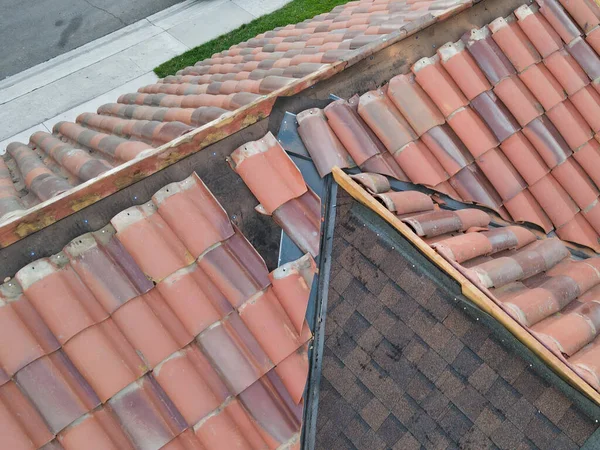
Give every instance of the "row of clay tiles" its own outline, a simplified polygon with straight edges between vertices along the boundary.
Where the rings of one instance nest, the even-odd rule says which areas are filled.
[[[6,165],[0,159],[0,220],[9,218],[43,201],[50,199],[127,161],[141,157],[169,141],[279,89],[347,55],[356,49],[419,18],[440,16],[461,5],[463,0],[430,1],[371,1],[351,2],[305,22],[270,31],[181,71],[180,75],[167,77],[155,84],[140,88],[137,93],[122,95],[116,102],[101,106],[97,112],[79,115],[75,123],[62,122],[55,125],[52,133],[38,132],[31,136],[29,143],[11,143],[7,149]]]
[[[521,6],[509,17],[496,19],[488,26],[464,34],[459,42],[444,44],[433,57],[420,59],[412,67],[412,73],[395,76],[383,88],[349,99],[335,101],[323,110],[311,109],[298,114],[299,133],[322,176],[335,165],[343,168],[357,165],[363,170],[393,176],[398,179],[426,185],[459,200],[481,204],[496,210],[505,219],[536,224],[548,232],[554,229],[562,239],[600,250],[600,205],[598,201],[600,181],[600,145],[597,140],[600,129],[600,32],[600,7],[585,0],[563,0],[582,28],[578,26],[557,0],[537,0],[538,4]]]
[[[539,239],[529,230],[520,226],[490,227],[490,216],[483,211],[470,209],[452,211],[439,209],[426,194],[414,191],[396,192],[391,190],[388,179],[378,174],[362,173],[351,177],[411,228],[415,233],[466,276],[558,357],[564,361],[595,389],[600,391],[600,257],[579,260],[575,259],[561,240],[554,238]]]
[[[57,255],[32,262],[17,272],[15,278],[0,286],[0,448],[14,450],[108,450],[169,450],[298,448],[303,406],[302,398],[308,373],[307,343],[311,336],[305,317],[315,266],[310,254],[269,273],[262,258],[229,219],[225,211],[196,175],[164,187],[145,205],[132,207],[116,215],[106,228],[74,239]]]

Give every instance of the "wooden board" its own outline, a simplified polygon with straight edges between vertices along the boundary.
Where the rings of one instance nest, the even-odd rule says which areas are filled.
[[[571,369],[567,364],[552,353],[524,328],[447,261],[443,258],[405,224],[340,169],[335,167],[332,172],[336,182],[356,200],[370,209],[391,225],[405,238],[409,241],[422,253],[442,270],[458,282],[464,295],[482,310],[497,320],[519,340],[532,351],[568,383],[583,393],[598,405],[600,405],[600,394]]]

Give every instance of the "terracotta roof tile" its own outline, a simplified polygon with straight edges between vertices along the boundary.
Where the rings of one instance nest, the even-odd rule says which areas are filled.
[[[56,255],[36,261],[21,269],[14,279],[0,286],[0,334],[14,344],[0,346],[0,369],[3,375],[0,386],[0,444],[3,448],[76,450],[83,447],[97,449],[199,449],[231,439],[265,448],[292,447],[298,443],[303,406],[302,397],[308,374],[307,341],[312,337],[305,316],[316,265],[309,254],[268,274],[265,263],[243,235],[230,223],[226,213],[196,175],[166,186],[154,195],[151,203],[124,211],[113,220],[113,225],[75,239]]]
[[[538,181],[549,172],[549,169],[531,143],[522,132],[517,132],[501,144],[500,148],[504,154],[527,183],[529,185],[533,184]]]
[[[417,61],[411,68],[417,82],[429,96],[441,111],[446,118],[458,109],[467,105],[468,101],[452,78],[446,71],[440,61],[440,59],[437,55],[430,58],[423,58]]]
[[[394,158],[402,169],[413,182],[430,186],[435,186],[447,180],[448,176],[443,167],[430,151],[423,141],[419,140],[407,144],[393,154]]]
[[[418,136],[421,136],[432,128],[445,122],[444,117],[431,99],[416,81],[414,75],[410,74],[408,75],[399,75],[394,77],[389,81],[387,93],[391,100],[408,122]]]
[[[306,184],[299,170],[272,134],[269,133],[260,140],[247,143],[232,152],[228,160],[232,168],[237,172],[260,202],[256,209],[263,214],[272,215],[274,219],[290,236],[303,251],[310,253],[314,256],[318,254],[320,234],[320,200]]]
[[[358,112],[367,125],[372,129],[384,145],[392,154],[410,142],[417,138],[416,134],[402,115],[396,108],[390,99],[382,89],[375,91],[369,91],[361,96],[358,107]]]
[[[530,191],[542,207],[551,220],[555,227],[559,227],[572,219],[579,209],[573,200],[552,174],[548,174],[538,182],[529,187]]]
[[[469,101],[486,90],[490,89],[490,85],[487,79],[469,52],[467,51],[463,42],[460,40],[454,43],[447,43],[440,47],[437,52],[441,60],[442,65],[460,88]]]
[[[562,42],[559,35],[546,19],[541,13],[537,4],[531,5],[523,5],[516,9],[515,14],[518,20],[518,24],[533,44],[542,57],[547,57],[552,53],[559,50],[562,46]]]
[[[556,127],[572,150],[575,150],[588,141],[594,134],[587,123],[569,99],[564,100],[546,113],[547,116]]]
[[[568,14],[557,0],[535,0],[539,6],[541,14],[544,16],[566,44],[570,43],[575,37],[581,35],[581,31],[574,21]]]
[[[532,93],[518,77],[514,75],[504,79],[496,85],[493,91],[514,117],[520,126],[525,126],[535,118],[543,114],[544,110],[541,104],[536,99]]]
[[[558,51],[544,58],[544,63],[549,70],[560,83],[568,95],[572,95],[589,83],[589,79],[583,69],[564,47]]]
[[[597,80],[600,76],[600,58],[596,53],[584,39],[578,36],[565,47],[583,69],[588,76],[592,81]]]
[[[516,120],[505,105],[500,101],[492,91],[485,91],[471,101],[472,108],[477,112],[495,136],[500,143],[505,140],[520,129],[519,125]]]
[[[331,167],[336,166],[345,168],[355,166],[354,162],[336,135],[332,130],[328,124],[328,119],[322,110],[317,108],[313,108],[302,112],[297,115],[298,126],[298,132],[308,151],[316,165],[320,175],[323,176],[330,172]],[[352,129],[346,121],[341,120],[335,115],[335,126],[342,127],[348,127],[349,132]],[[366,155],[361,159],[359,159],[359,165],[371,155]],[[351,112],[343,111],[351,117],[343,117],[347,120],[356,118],[350,116]],[[352,147],[360,152],[362,147]],[[345,134],[339,131],[338,135],[342,136]],[[361,156],[359,152],[356,156],[360,158]],[[352,125],[356,125],[356,119]],[[330,151],[333,147],[334,152]]]
[[[552,123],[546,116],[540,116],[523,128],[523,133],[536,149],[548,167],[552,168],[565,161],[568,156],[572,153],[567,143],[563,137]]]
[[[480,29],[473,29],[469,32],[466,32],[461,38],[470,53],[473,57],[492,85],[495,85],[504,78],[509,76],[515,74],[515,70],[507,57],[492,38],[490,31],[488,27],[483,27]]]
[[[507,19],[499,18],[490,23],[489,28],[492,33],[492,37],[519,73],[528,67],[541,61],[541,57],[533,45],[519,26],[514,16],[509,16]]]
[[[477,165],[482,171],[498,193],[503,201],[508,201],[528,186],[515,168],[501,150],[497,149],[491,149],[477,159]]]
[[[492,148],[496,147],[499,143],[495,136],[475,110],[468,106],[455,111],[448,119],[448,123],[453,130],[463,142],[471,154],[476,158]]]
[[[519,77],[530,91],[534,94],[535,98],[538,100],[545,110],[548,110],[566,98],[566,94],[561,85],[544,64],[540,63],[531,66],[519,75]]]
[[[569,97],[570,101],[596,134],[600,129],[600,94],[589,85]]]
[[[431,152],[440,163],[449,176],[451,176],[474,161],[466,147],[454,132],[446,123],[435,127],[426,132],[420,140],[429,148]]]
[[[548,216],[536,199],[532,194],[529,189],[525,189],[510,200],[505,202],[504,205],[515,222],[526,222],[535,224],[539,226],[547,233],[553,229],[553,225]]]

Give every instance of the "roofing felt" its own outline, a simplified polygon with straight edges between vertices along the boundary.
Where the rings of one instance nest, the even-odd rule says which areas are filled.
[[[321,174],[329,173],[334,164],[342,168],[358,165],[361,170],[384,174],[400,180],[426,185],[455,199],[487,206],[495,210],[506,220],[536,224],[548,233],[553,230],[562,239],[600,251],[599,191],[600,181],[600,121],[600,47],[594,37],[599,32],[600,8],[594,2],[576,1],[538,0],[536,4],[520,6],[507,18],[498,18],[486,26],[466,32],[459,41],[440,46],[434,55],[422,58],[412,65],[411,72],[394,76],[384,87],[347,100],[334,101],[322,110],[312,109],[298,114],[299,132]]]
[[[341,190],[338,198],[326,327],[326,337],[320,395],[316,449],[371,449],[418,450],[423,448],[462,449],[539,449],[548,450],[581,448],[598,426],[554,386],[538,375],[527,360],[523,359],[479,317],[473,318],[463,310],[464,304],[456,299],[460,292],[436,281],[434,267],[420,255],[410,254],[394,238],[394,230],[380,226]]]
[[[276,92],[306,76],[320,70],[341,59],[357,54],[357,49],[425,20],[431,23],[471,4],[462,0],[412,1],[362,0],[347,3],[306,21],[269,31],[200,62],[154,84],[140,88],[138,92],[123,95],[114,102],[99,107],[96,113],[82,113],[75,122],[58,122],[50,133],[38,132],[31,136],[29,142],[13,142],[6,148],[5,163],[0,160],[0,220],[18,216],[31,207],[70,190],[74,186],[93,179],[119,165],[145,157],[157,147],[250,103],[264,98],[265,94]]]
[[[8,449],[170,449],[299,448],[304,388],[308,373],[307,342],[312,336],[304,317],[316,266],[309,254],[269,273],[260,255],[239,231],[201,180],[194,174],[183,181],[165,186],[146,204],[129,208],[115,216],[104,229],[75,238],[58,254],[35,261],[19,270],[13,279],[0,286],[0,447]]]

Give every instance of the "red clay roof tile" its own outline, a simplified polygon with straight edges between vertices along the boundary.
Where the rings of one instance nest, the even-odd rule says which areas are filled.
[[[449,116],[458,109],[467,105],[468,101],[452,78],[446,71],[442,65],[439,57],[436,55],[430,58],[422,58],[415,63],[411,69],[415,76],[416,81],[433,101],[445,117]]]
[[[528,139],[524,136],[522,132],[517,132],[501,144],[500,148],[504,154],[527,183],[529,185],[533,184],[543,177],[550,171]]]
[[[552,123],[546,116],[540,116],[523,128],[523,133],[533,145],[549,168],[552,168],[565,161],[568,156],[572,153],[566,141]]]
[[[500,143],[502,142],[520,129],[519,125],[508,109],[496,96],[492,91],[485,91],[471,101],[471,107],[475,110],[492,132]]]
[[[354,162],[328,123],[328,119],[320,108],[313,108],[308,110],[303,111],[297,115],[298,126],[298,132],[322,177],[330,173],[331,167],[336,166],[343,168],[355,166]],[[363,155],[359,154],[363,147],[353,147],[353,150],[359,150],[355,156],[360,159],[356,162],[361,165],[371,154]],[[336,117],[335,126],[342,127],[348,127],[344,121]],[[344,116],[346,120],[351,120],[356,118]],[[341,130],[337,134],[342,137],[344,134]],[[344,111],[348,116],[353,113],[349,111]],[[368,147],[365,151],[369,151]]]
[[[230,223],[223,209],[195,175],[183,181],[166,186],[153,196],[152,221],[164,220],[156,233],[159,242],[145,246],[160,247],[160,241],[177,239],[186,257],[173,258],[162,265],[135,243],[136,230],[146,227],[145,218],[135,221],[122,216],[116,222],[117,234],[110,227],[76,238],[60,254],[34,262],[19,271],[15,280],[0,286],[0,331],[20,340],[17,344],[0,348],[0,369],[4,375],[0,387],[0,428],[8,434],[0,436],[0,443],[15,448],[47,448],[74,450],[86,446],[85,439],[95,439],[91,448],[147,449],[172,448],[201,449],[207,438],[206,422],[223,410],[231,411],[234,426],[243,440],[276,447],[298,442],[303,404],[301,399],[308,374],[307,343],[311,333],[304,318],[316,265],[308,255],[281,268],[269,277],[263,260],[243,236]],[[142,274],[146,267],[156,275],[157,287]],[[197,265],[190,253],[202,254]],[[280,362],[282,369],[272,370]]]
[[[540,12],[538,6],[534,5],[523,5],[515,10],[515,15],[518,20],[518,24],[533,44],[542,57],[547,57],[552,53],[559,50],[562,46],[562,42],[559,35]]]
[[[394,153],[393,157],[412,182],[422,184],[429,186],[435,186],[440,183],[447,180],[448,176],[442,166],[422,140],[418,140],[409,143]]]
[[[492,33],[492,37],[519,73],[528,67],[541,61],[541,57],[533,45],[526,36],[522,29],[518,25],[514,16],[510,16],[506,19],[502,18],[497,18],[489,24],[489,28]]]
[[[454,132],[446,123],[431,129],[421,137],[421,141],[429,148],[431,152],[440,163],[446,172],[451,176],[469,164],[473,162],[473,158],[463,143]]]
[[[576,204],[573,200],[555,178],[552,174],[549,174],[533,185],[529,186],[529,189],[553,223],[555,227],[560,227],[572,219],[579,210]]]
[[[585,120],[595,133],[600,131],[600,94],[591,86],[589,85],[569,97],[569,99],[573,105]]]
[[[389,80],[387,94],[391,99],[394,104],[406,119],[418,136],[421,136],[435,126],[442,125],[445,121],[444,117],[432,100],[415,80],[415,76],[411,74],[405,75],[398,75]]]
[[[497,149],[492,149],[479,157],[476,162],[478,166],[482,171],[498,193],[504,202],[511,199],[528,186],[521,176],[501,150]]]
[[[487,79],[469,52],[467,51],[463,42],[460,40],[454,43],[446,43],[438,49],[437,53],[441,60],[442,65],[462,91],[469,101],[491,87]]]
[[[495,136],[484,122],[477,112],[476,112],[468,106],[455,111],[448,119],[448,123],[453,130],[463,142],[471,154],[476,158],[492,148],[496,147],[499,143]]]
[[[540,102],[538,102],[532,93],[518,77],[514,75],[504,79],[494,87],[493,91],[515,118],[519,125],[524,126],[545,112]]]
[[[539,6],[541,14],[544,16],[566,44],[570,43],[575,37],[581,35],[581,31],[557,0],[535,0]]]
[[[358,106],[358,113],[366,123],[375,133],[385,146],[392,154],[410,142],[417,138],[416,134],[383,90],[369,91],[361,96]]]
[[[492,38],[490,31],[487,26],[478,29],[474,29],[464,34],[461,38],[466,47],[488,79],[492,85],[496,85],[500,80],[516,73],[514,68],[506,56]]]
[[[300,172],[283,150],[273,135],[269,133],[260,140],[247,143],[234,151],[228,159],[233,168],[244,180],[269,215],[284,203],[305,193],[307,189]]]
[[[544,58],[544,63],[548,69],[560,83],[568,95],[572,95],[589,83],[589,79],[583,69],[564,47],[558,51]]]

